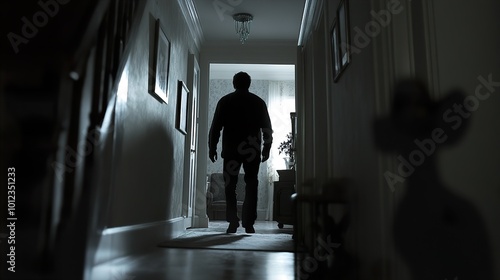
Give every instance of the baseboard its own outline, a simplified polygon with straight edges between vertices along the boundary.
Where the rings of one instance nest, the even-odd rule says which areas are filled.
[[[100,240],[94,260],[94,265],[106,262],[118,258],[132,255],[147,251],[149,249],[156,247],[158,243],[177,237],[185,232],[183,216],[169,220],[128,226],[111,228],[104,230]]]

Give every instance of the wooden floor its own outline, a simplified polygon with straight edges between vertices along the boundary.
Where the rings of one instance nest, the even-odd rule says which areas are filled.
[[[146,279],[150,280],[171,279],[208,280],[212,279],[223,280],[235,279],[262,280],[270,279],[279,280],[287,280],[294,279],[294,253],[284,252],[243,251],[231,250],[185,249],[163,248],[152,248],[150,252],[137,256],[130,256],[114,260],[97,266],[93,269],[91,279],[96,280],[135,280]],[[271,231],[275,228],[278,233],[277,222],[259,222],[255,224],[256,233],[260,230]],[[210,227],[220,227],[220,223],[211,223]],[[240,227],[238,233],[244,233],[244,229]]]

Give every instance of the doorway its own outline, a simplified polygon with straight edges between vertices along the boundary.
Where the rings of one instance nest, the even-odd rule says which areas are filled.
[[[251,77],[252,81],[249,90],[261,98],[266,102],[273,127],[273,143],[270,155],[270,159],[261,165],[259,172],[259,192],[257,210],[257,220],[266,221],[273,221],[273,182],[277,180],[277,175],[276,170],[286,168],[284,155],[279,153],[278,148],[279,144],[286,140],[287,134],[292,132],[291,124],[290,113],[295,112],[295,65],[291,64],[229,64],[211,63],[209,74],[208,120],[208,127],[210,127],[217,103],[222,96],[234,91],[232,80],[235,73],[242,71],[248,73]],[[222,161],[220,160],[213,163],[207,158],[207,174],[222,173]],[[217,150],[221,151],[221,141],[219,141]]]

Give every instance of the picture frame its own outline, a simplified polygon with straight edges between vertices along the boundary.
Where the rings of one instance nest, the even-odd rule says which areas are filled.
[[[338,46],[334,49],[338,51],[338,58],[339,66],[338,70],[334,75],[334,82],[337,82],[340,77],[345,70],[351,62],[350,38],[349,25],[349,9],[348,0],[341,0],[337,9],[336,27],[338,34],[336,38],[336,42]]]
[[[149,84],[149,92],[155,96],[161,101],[168,104],[169,95],[168,86],[169,79],[170,53],[170,42],[167,37],[161,26],[159,18],[155,23],[153,54],[153,64],[151,68],[150,66],[150,71],[149,75],[150,79]]]
[[[183,81],[179,80],[178,83],[177,106],[177,110],[176,127],[182,134],[186,135],[187,133],[187,120],[189,109],[188,105],[189,95],[190,91],[188,89],[186,85]]]

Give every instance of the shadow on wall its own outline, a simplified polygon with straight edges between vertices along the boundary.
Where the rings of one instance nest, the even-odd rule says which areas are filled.
[[[182,164],[174,165],[175,158],[181,158],[173,155],[175,151],[172,137],[163,124],[159,123],[153,124],[148,124],[147,128],[137,129],[132,137],[130,124],[125,128],[121,122],[116,129],[115,151],[119,151],[113,160],[115,167],[115,184],[111,198],[112,208],[109,226],[119,226],[164,220],[180,216],[182,207],[182,197],[183,187],[177,182],[182,182],[182,172],[176,176],[175,165],[182,169]],[[148,206],[139,211],[131,209],[130,205],[137,205]]]
[[[377,147],[386,152],[397,152],[399,164],[398,174],[386,172],[385,177],[389,185],[406,181],[407,189],[397,208],[393,227],[396,249],[408,265],[413,279],[419,280],[426,279],[493,279],[491,252],[490,253],[487,231],[478,210],[466,199],[450,191],[441,181],[437,165],[437,151],[442,147],[454,144],[465,134],[468,119],[450,113],[456,104],[463,104],[464,94],[459,90],[451,91],[442,101],[432,102],[425,85],[416,80],[406,80],[398,83],[395,87],[393,105],[390,115],[375,122],[375,138]]]
[[[90,231],[83,248],[86,255],[85,263],[87,268],[91,267],[100,261],[115,257],[118,252],[140,250],[144,244],[151,245],[152,240],[142,240],[135,242],[111,242],[107,240],[101,245],[104,228],[112,228],[113,223],[120,223],[124,226],[164,220],[166,216],[173,211],[169,209],[181,207],[173,205],[172,199],[175,188],[166,186],[174,186],[174,166],[173,161],[174,145],[164,127],[161,123],[150,126],[146,133],[138,134],[134,140],[124,145],[124,128],[123,123],[111,121],[111,125],[102,127],[99,141],[94,151],[95,165],[91,172],[92,182],[93,187],[90,194],[91,207],[87,209],[79,208],[74,220],[77,224],[71,226],[61,243],[60,256],[72,255],[72,258],[60,257],[57,264],[61,277],[74,274],[75,253],[75,247],[82,244],[75,244],[75,237],[82,234],[81,220],[87,219],[90,228],[95,230]],[[113,117],[121,118],[121,108],[117,106],[117,112]],[[145,149],[148,145],[157,149]],[[136,170],[132,172],[122,172],[125,170]],[[114,123],[119,123],[115,128]],[[145,209],[150,211],[139,211]]]

